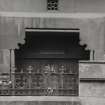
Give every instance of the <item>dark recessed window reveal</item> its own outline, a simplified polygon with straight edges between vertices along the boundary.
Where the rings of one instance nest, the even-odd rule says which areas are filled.
[[[47,10],[58,10],[58,0],[47,0]]]
[[[15,88],[13,92],[14,95],[18,96],[22,95],[23,96],[31,95],[29,96],[78,96],[79,94],[79,65],[78,60],[87,59],[89,59],[89,51],[85,51],[85,46],[80,46],[79,43],[79,33],[77,32],[45,32],[45,34],[43,30],[43,32],[27,32],[26,35],[25,44],[20,46],[20,49],[16,50],[15,51],[15,58],[16,69],[14,75],[14,79],[15,83],[14,86]]]

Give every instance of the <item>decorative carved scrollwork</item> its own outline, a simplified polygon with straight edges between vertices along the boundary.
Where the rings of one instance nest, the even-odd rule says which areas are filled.
[[[78,93],[78,67],[75,62],[46,62],[38,63],[37,61],[31,64],[29,63],[22,65],[18,68],[12,73],[12,77],[14,77],[14,80],[11,81],[11,85],[7,85],[10,86],[12,87],[5,88],[0,86],[0,95],[27,95],[44,96],[62,96],[77,95]],[[4,89],[6,90],[1,90]]]

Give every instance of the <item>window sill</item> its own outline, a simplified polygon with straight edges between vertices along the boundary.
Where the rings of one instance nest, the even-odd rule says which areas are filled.
[[[79,97],[77,96],[71,97],[73,96],[0,96],[0,101],[59,101],[57,102],[61,101],[59,102],[63,101],[65,102],[68,101],[80,101]]]

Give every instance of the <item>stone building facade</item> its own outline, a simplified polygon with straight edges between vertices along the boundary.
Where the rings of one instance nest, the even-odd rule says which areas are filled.
[[[6,96],[2,94],[0,97],[0,104],[3,105],[10,105],[8,104],[17,105],[26,105],[49,104],[47,105],[54,104],[60,104],[65,105],[63,104],[74,105],[104,105],[105,103],[105,68],[105,58],[104,53],[105,35],[104,30],[105,32],[105,1],[103,0],[68,0],[58,0],[58,10],[48,10],[47,6],[48,4],[47,0],[0,0],[0,55],[0,61],[1,85],[3,85],[2,82],[2,77],[5,78],[4,74],[10,74],[8,75],[10,76],[6,75],[6,78],[10,83],[13,82],[13,78],[14,78],[12,74],[15,72],[16,68],[16,59],[15,50],[20,48],[18,44],[25,45],[26,31],[32,32],[32,31],[36,32],[40,32],[42,29],[42,32],[50,30],[54,32],[54,31],[63,32],[67,33],[66,32],[72,33],[70,32],[76,32],[80,33],[79,38],[81,47],[82,46],[87,45],[84,47],[86,47],[85,51],[90,51],[89,58],[90,59],[81,60],[80,58],[78,65],[78,69],[79,73],[78,78],[78,93],[80,93],[76,96],[54,96],[50,95],[46,96],[32,96],[28,95],[24,96],[15,96],[14,94],[10,95],[6,95]],[[51,89],[48,90],[51,92]],[[1,90],[2,92],[2,87]]]

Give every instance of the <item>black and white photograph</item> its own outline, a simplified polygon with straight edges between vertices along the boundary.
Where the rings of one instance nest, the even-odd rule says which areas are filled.
[[[0,0],[0,105],[105,105],[105,0]]]

